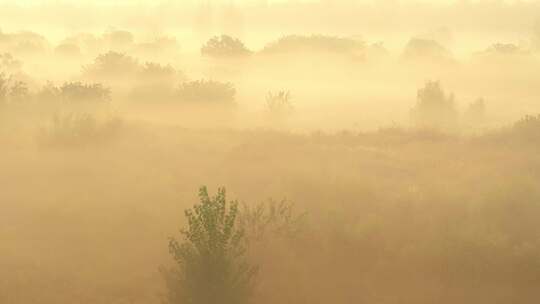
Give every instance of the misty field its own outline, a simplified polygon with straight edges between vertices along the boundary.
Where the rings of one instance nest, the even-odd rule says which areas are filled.
[[[391,303],[397,302],[480,303],[492,301],[529,302],[538,297],[539,259],[539,198],[540,160],[536,142],[506,142],[507,138],[464,138],[390,130],[364,134],[298,135],[283,132],[199,130],[143,125],[125,125],[125,131],[113,142],[84,147],[38,147],[13,141],[3,149],[1,161],[2,203],[2,278],[0,287],[3,303],[155,303],[165,288],[157,267],[170,263],[165,242],[183,221],[182,211],[196,201],[196,189],[205,183],[214,191],[218,185],[226,185],[230,195],[249,205],[271,199],[293,201],[295,213],[304,214],[293,235],[269,234],[256,244],[251,257],[261,267],[255,296],[258,302],[340,302],[361,301]]]
[[[148,304],[381,303],[430,304],[537,303],[540,296],[540,25],[538,2],[454,2],[335,1],[268,1],[153,3],[29,2],[25,4],[0,3],[0,178],[0,304]]]

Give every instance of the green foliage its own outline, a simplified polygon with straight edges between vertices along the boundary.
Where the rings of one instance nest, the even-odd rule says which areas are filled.
[[[173,304],[181,303],[200,304],[212,304],[216,303],[231,304],[248,303],[253,286],[256,269],[247,262],[245,252],[244,231],[236,225],[238,213],[238,203],[234,201],[227,203],[225,189],[219,189],[216,196],[210,198],[206,187],[202,187],[199,192],[200,202],[191,209],[184,212],[188,222],[188,228],[181,230],[181,241],[171,237],[169,244],[169,250],[176,263],[176,268],[163,272],[168,286],[167,302]]]

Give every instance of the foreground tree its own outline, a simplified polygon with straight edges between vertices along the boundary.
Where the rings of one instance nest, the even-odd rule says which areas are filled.
[[[253,287],[253,281],[257,269],[248,263],[245,255],[246,247],[243,230],[236,225],[238,210],[238,203],[234,201],[227,203],[225,189],[219,189],[217,195],[213,197],[209,196],[206,187],[202,187],[199,192],[200,202],[191,209],[185,211],[185,215],[188,221],[188,228],[181,230],[181,239],[170,238],[169,250],[176,263],[176,267],[163,271],[168,287],[167,302],[173,304],[181,303],[200,304],[239,304],[248,303]]]

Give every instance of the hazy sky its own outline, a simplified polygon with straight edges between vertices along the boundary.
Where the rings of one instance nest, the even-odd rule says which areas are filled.
[[[171,1],[141,0],[17,0],[16,4],[32,4],[55,3],[68,3],[72,4],[81,3],[96,3],[109,5],[122,4],[129,4],[133,5],[142,4],[171,3],[171,2],[182,3],[234,3],[238,4],[247,3],[274,3],[293,2],[297,3],[302,2],[327,2],[331,3],[342,2],[362,3],[371,2],[409,3],[415,3],[419,2],[428,3],[444,3],[467,2],[497,2],[497,0],[193,0]],[[536,0],[498,0],[498,1],[507,3],[518,2],[536,2]],[[15,4],[13,0],[0,0],[0,3],[7,4]]]
[[[540,18],[540,1],[514,0],[180,0],[17,0],[0,0],[0,30],[7,32],[29,30],[47,34],[48,38],[57,42],[67,35],[79,32],[102,32],[110,28],[125,29],[141,33],[165,33],[177,36],[184,40],[194,35],[204,40],[211,35],[226,33],[239,37],[254,47],[260,47],[271,39],[288,34],[301,33],[314,33],[344,36],[360,36],[377,41],[384,40],[387,45],[395,44],[398,48],[412,36],[430,34],[442,28],[448,29],[452,37],[461,46],[469,45],[475,50],[495,41],[520,43],[529,39],[534,25]],[[279,3],[322,3],[326,5],[288,6],[274,6],[270,9],[256,4]],[[372,2],[383,5],[353,5]]]

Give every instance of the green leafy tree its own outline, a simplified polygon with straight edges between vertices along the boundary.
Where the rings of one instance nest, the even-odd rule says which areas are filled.
[[[246,243],[244,239],[244,231],[236,225],[238,210],[238,203],[234,201],[227,203],[225,188],[220,188],[216,196],[210,198],[206,187],[202,187],[199,192],[200,202],[191,209],[185,211],[185,215],[188,221],[188,228],[181,230],[181,239],[170,238],[169,250],[177,266],[169,270],[163,271],[168,287],[167,302],[173,304],[181,303],[198,304],[239,304],[248,303],[253,289],[253,281],[257,271],[256,267],[249,264],[246,257]]]

